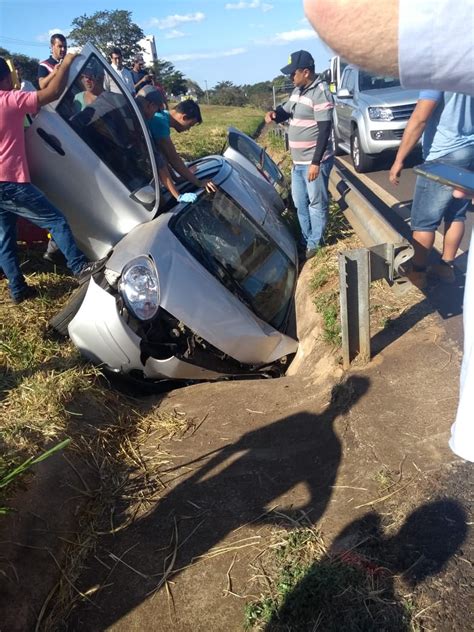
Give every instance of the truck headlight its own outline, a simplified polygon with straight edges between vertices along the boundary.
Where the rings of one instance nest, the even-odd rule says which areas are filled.
[[[394,119],[393,113],[391,109],[386,107],[369,107],[368,110],[369,116],[371,120],[386,121],[390,121]]]
[[[160,296],[159,277],[154,262],[149,258],[145,256],[140,256],[133,260],[124,267],[118,288],[124,300],[127,307],[139,320],[146,321],[152,319],[156,314],[159,306]]]

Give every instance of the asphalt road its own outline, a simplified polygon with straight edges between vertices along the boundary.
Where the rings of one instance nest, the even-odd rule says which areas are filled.
[[[381,164],[380,170],[363,174],[355,174],[350,156],[343,156],[337,159],[363,184],[365,189],[364,194],[406,238],[410,237],[409,221],[411,204],[416,177],[411,167],[405,169],[402,174],[399,185],[395,187],[389,181],[390,160]],[[425,293],[433,309],[437,311],[443,320],[448,336],[462,345],[462,305],[467,256],[473,225],[474,213],[471,205],[471,211],[467,215],[465,235],[461,244],[455,263],[457,278],[455,283],[451,285],[445,284],[429,285]],[[438,257],[442,247],[442,232],[438,232],[435,241],[435,251],[432,256],[433,262]],[[422,161],[420,156],[415,156],[412,161],[411,166]]]

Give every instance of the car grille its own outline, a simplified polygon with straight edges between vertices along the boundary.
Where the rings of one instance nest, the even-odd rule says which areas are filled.
[[[415,107],[416,103],[412,103],[414,104],[409,104],[397,106],[390,106],[393,116],[393,120],[408,120],[410,117]]]

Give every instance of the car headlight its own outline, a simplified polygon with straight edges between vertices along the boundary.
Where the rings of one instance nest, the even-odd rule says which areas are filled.
[[[368,110],[369,116],[371,120],[390,121],[394,119],[393,113],[391,109],[386,107],[369,107]]]
[[[156,314],[159,306],[160,296],[159,277],[154,262],[149,258],[145,256],[140,256],[133,260],[124,267],[119,285],[119,290],[125,302],[128,309],[140,320],[145,321],[152,319]]]

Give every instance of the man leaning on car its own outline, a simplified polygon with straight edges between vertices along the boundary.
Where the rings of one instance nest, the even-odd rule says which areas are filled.
[[[16,250],[16,216],[21,216],[50,232],[66,258],[68,266],[76,277],[82,280],[94,270],[95,264],[88,264],[85,256],[77,247],[66,219],[46,198],[39,190],[31,184],[26,156],[24,132],[24,118],[26,114],[35,114],[41,106],[50,103],[58,98],[65,86],[68,70],[75,56],[68,54],[47,87],[38,91],[28,92],[14,90],[9,66],[4,59],[0,56],[0,109],[2,113],[0,120],[0,266],[7,277],[12,301],[17,304],[35,295],[34,289],[28,286],[21,271]]]
[[[288,65],[281,69],[282,73],[290,76],[295,88],[287,102],[266,114],[265,121],[278,123],[289,120],[289,145],[293,163],[291,188],[293,200],[296,207],[302,235],[305,258],[309,259],[315,255],[322,241],[327,221],[328,207],[328,186],[329,174],[333,164],[333,150],[330,138],[331,133],[333,101],[327,85],[315,72],[314,60],[309,52],[301,50],[291,54]]]

